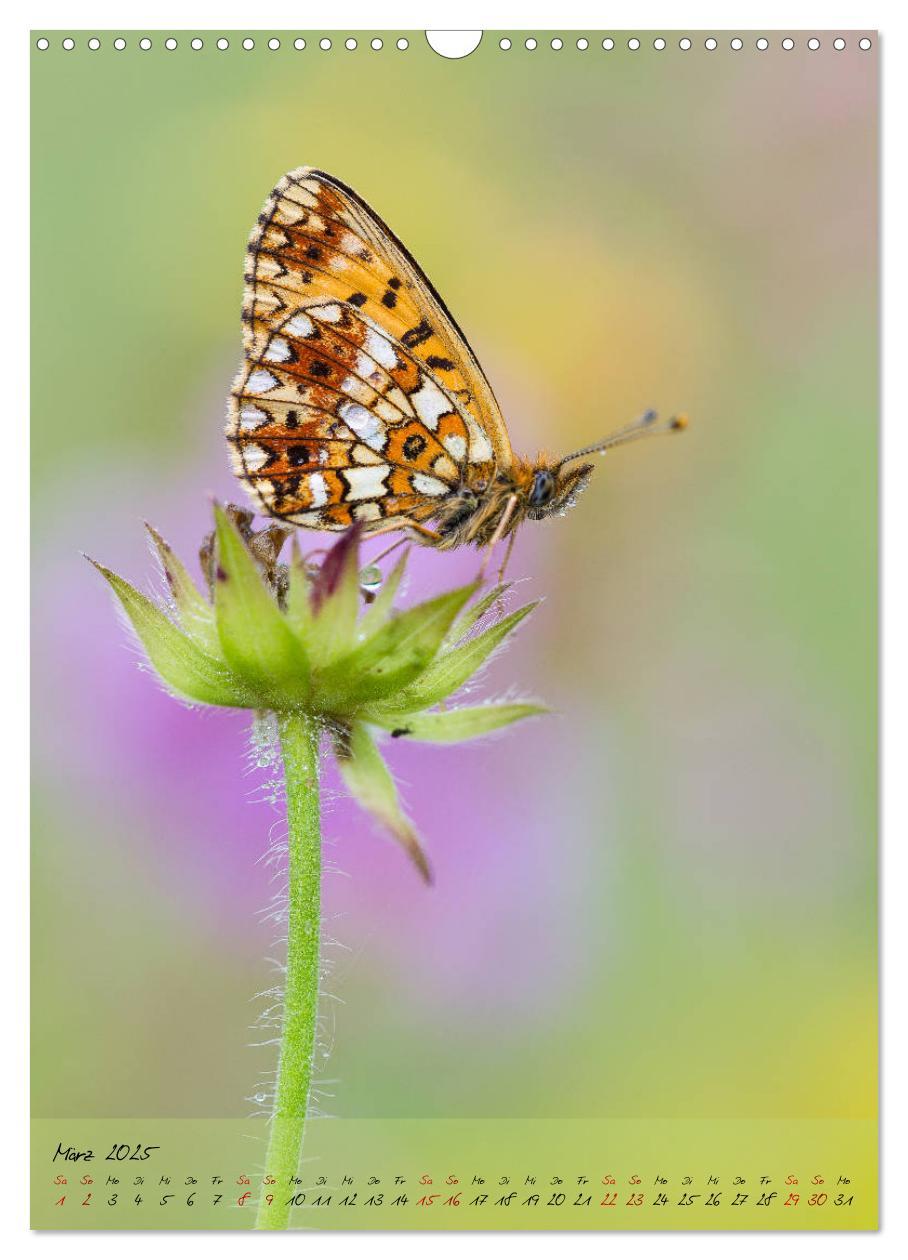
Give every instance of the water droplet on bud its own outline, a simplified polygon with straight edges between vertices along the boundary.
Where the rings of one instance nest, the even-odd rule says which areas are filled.
[[[368,594],[374,594],[381,588],[383,577],[381,570],[377,565],[368,565],[360,572],[360,583],[362,590]]]

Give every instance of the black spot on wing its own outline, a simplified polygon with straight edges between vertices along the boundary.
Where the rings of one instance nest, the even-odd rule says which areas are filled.
[[[411,461],[416,459],[425,449],[427,444],[425,438],[421,435],[417,433],[412,433],[406,439],[403,445],[403,453],[406,459]]]
[[[409,348],[412,349],[421,344],[433,336],[433,329],[424,318],[419,324],[405,332],[401,338],[402,343]]]

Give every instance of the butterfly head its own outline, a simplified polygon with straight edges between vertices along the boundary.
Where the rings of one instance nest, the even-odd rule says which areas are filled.
[[[554,514],[560,514],[572,506],[589,481],[595,466],[590,463],[575,463],[586,456],[597,454],[604,455],[613,448],[649,436],[680,431],[686,428],[688,423],[686,416],[676,415],[659,424],[656,411],[647,411],[637,419],[596,443],[571,453],[553,465],[541,457],[533,469],[526,496],[526,514],[529,519],[541,519]]]
[[[533,470],[526,497],[526,514],[528,519],[537,520],[562,513],[572,506],[581,492],[585,489],[593,470],[593,464],[579,464],[567,469],[542,463]]]

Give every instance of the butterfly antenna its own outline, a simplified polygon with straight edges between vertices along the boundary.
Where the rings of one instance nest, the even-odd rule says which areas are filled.
[[[665,421],[658,422],[658,413],[649,409],[636,419],[597,442],[574,452],[562,458],[557,467],[582,457],[593,454],[604,454],[614,447],[627,444],[642,438],[684,430],[688,425],[687,415],[677,414]]]

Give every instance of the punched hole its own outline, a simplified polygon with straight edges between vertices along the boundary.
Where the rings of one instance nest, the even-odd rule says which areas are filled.
[[[473,53],[480,44],[483,34],[482,30],[431,30],[424,33],[430,47],[439,55],[449,59],[461,59]]]

